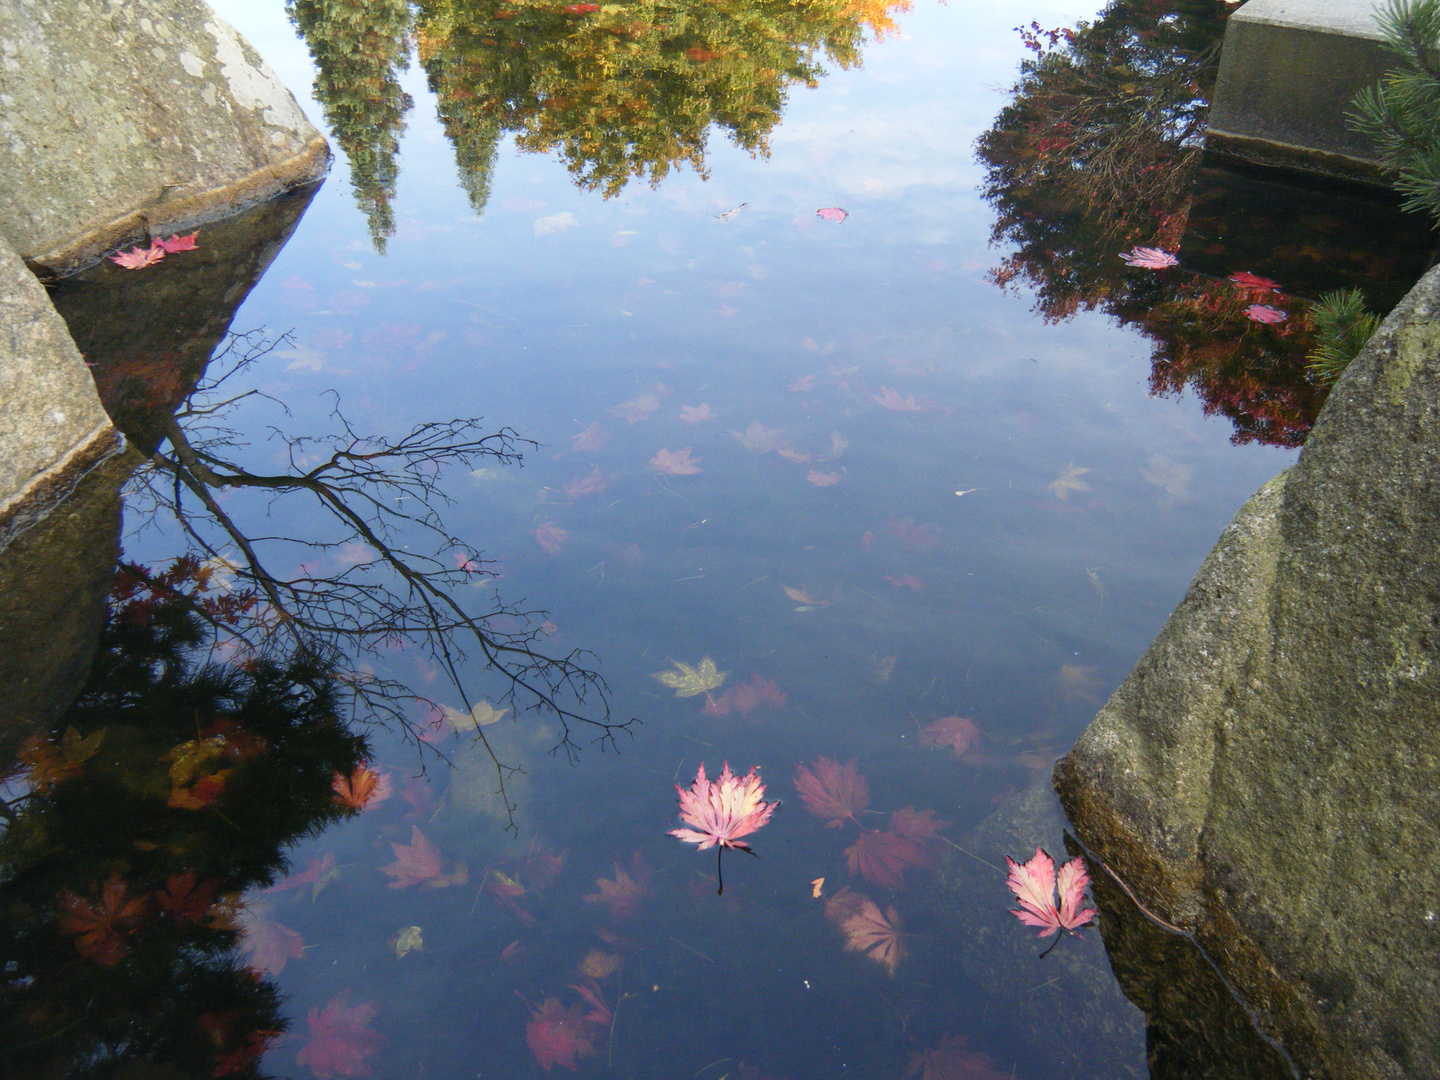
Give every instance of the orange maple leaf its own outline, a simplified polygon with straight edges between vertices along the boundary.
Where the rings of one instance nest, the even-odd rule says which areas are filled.
[[[336,772],[333,778],[334,802],[357,813],[371,805],[378,805],[390,796],[392,788],[389,778],[369,768],[364,764],[357,764],[348,777]]]
[[[847,865],[852,876],[858,874],[868,881],[886,888],[904,888],[903,874],[904,870],[921,868],[930,864],[930,858],[923,846],[914,840],[890,831],[867,830],[862,832],[853,845],[845,850]]]
[[[128,953],[128,946],[122,937],[139,923],[148,906],[148,896],[127,897],[127,888],[117,872],[113,872],[102,888],[98,901],[87,900],[66,889],[59,894],[60,915],[56,924],[63,933],[75,935],[75,945],[80,954],[104,966],[113,966]]]
[[[827,918],[839,928],[844,936],[847,950],[859,952],[880,965],[893,977],[903,954],[898,927],[899,919],[893,906],[889,906],[883,915],[872,899],[843,889],[826,902],[825,913]]]
[[[816,760],[814,773],[803,764],[798,766],[794,778],[798,791],[808,810],[817,817],[828,818],[827,827],[838,828],[848,819],[860,824],[856,815],[869,805],[868,785],[864,776],[859,774],[854,760],[843,767],[832,759],[822,756]]]

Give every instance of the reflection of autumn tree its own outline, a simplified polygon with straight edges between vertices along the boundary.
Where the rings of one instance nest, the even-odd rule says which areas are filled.
[[[240,629],[257,612],[251,597],[214,590],[211,571],[195,559],[183,559],[153,576],[119,572],[91,674],[74,704],[55,726],[27,743],[0,801],[0,1036],[7,1073],[18,1076],[258,1076],[257,1058],[284,1027],[274,986],[257,978],[235,956],[240,893],[272,882],[283,869],[283,847],[345,815],[331,787],[335,773],[349,774],[364,753],[363,740],[347,731],[338,714],[343,688],[314,656],[298,654],[225,663],[212,657],[216,626]]]
[[[370,672],[361,659],[413,647],[438,668],[468,710],[466,656],[497,682],[497,696],[520,712],[539,709],[562,724],[559,748],[574,756],[577,725],[590,727],[602,742],[627,725],[610,721],[603,679],[585,664],[590,655],[579,649],[552,656],[542,648],[544,613],[507,605],[491,590],[461,589],[490,581],[479,551],[447,529],[440,511],[449,502],[442,487],[447,470],[472,470],[485,462],[514,462],[523,443],[507,430],[487,433],[476,418],[419,424],[398,438],[358,434],[337,411],[329,434],[296,437],[271,428],[271,438],[286,447],[289,467],[275,471],[242,463],[259,455],[247,437],[226,425],[242,402],[258,403],[261,394],[223,395],[225,380],[273,346],[257,334],[232,341],[233,351],[211,362],[218,375],[206,379],[177,414],[164,420],[167,444],[152,455],[135,494],[147,492],[155,508],[174,515],[193,547],[224,563],[239,585],[254,592],[260,607],[249,634],[231,633],[243,650],[260,655],[277,647],[316,657],[341,672],[362,718],[413,726],[406,704],[419,700],[405,685]],[[493,758],[501,794],[509,769]],[[290,523],[282,534],[265,525],[266,520]]]
[[[1036,56],[1023,62],[1011,100],[976,146],[989,171],[983,192],[998,212],[992,239],[1017,249],[998,272],[1002,282],[1019,278],[1038,287],[1040,308],[1051,319],[1099,304],[1127,285],[1114,273],[1115,253],[1137,243],[1174,249],[1183,230],[1190,186],[1218,59],[1218,46],[1228,8],[1219,0],[1116,0],[1092,23],[1047,35],[1028,31],[1026,41]]]
[[[412,7],[420,58],[439,100],[440,117],[453,144],[462,182],[476,210],[484,209],[499,141],[511,133],[523,150],[560,154],[582,187],[614,196],[632,177],[658,183],[675,165],[688,164],[702,174],[709,130],[719,126],[738,147],[763,155],[792,84],[816,85],[826,58],[844,68],[857,64],[866,31],[878,39],[895,29],[893,13],[909,9],[909,0],[631,0],[621,3],[564,3],[556,0],[331,0],[289,0],[289,11],[317,63],[316,95],[351,166],[353,185],[378,245],[392,232],[397,142],[412,100],[398,87],[397,72],[407,66]]]
[[[398,72],[409,67],[411,12],[408,0],[289,0],[287,10],[309,47],[317,67],[315,95],[324,110],[326,121],[349,162],[352,185],[359,207],[365,213],[374,242],[382,250],[395,225],[391,205],[398,173],[396,154],[412,99],[399,87]]]
[[[1278,326],[1260,326],[1244,316],[1246,306],[1263,298],[1225,282],[1203,281],[1178,269],[1156,271],[1129,268],[1116,256],[1136,244],[1176,250],[1184,233],[1224,22],[1230,8],[1220,0],[1114,0],[1095,21],[1072,30],[1022,32],[1034,56],[1024,61],[1010,100],[976,147],[988,170],[984,193],[998,214],[991,240],[1012,250],[992,275],[1000,286],[1022,283],[1034,289],[1038,311],[1054,321],[1097,307],[1146,333],[1155,342],[1151,386],[1159,394],[1195,389],[1207,411],[1226,415],[1236,424],[1235,440],[1298,445],[1325,396],[1305,375],[1305,357],[1310,345],[1309,325],[1299,317]]]

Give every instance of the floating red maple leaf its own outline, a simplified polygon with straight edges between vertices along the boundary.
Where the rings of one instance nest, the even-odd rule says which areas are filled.
[[[787,697],[775,681],[757,674],[748,682],[735,685],[717,697],[709,699],[702,710],[708,715],[726,715],[733,711],[745,716],[763,704],[779,707],[786,703]]]
[[[1242,271],[1229,276],[1228,280],[1243,290],[1261,293],[1279,290],[1278,284],[1271,279],[1255,275],[1247,271]]]
[[[115,871],[102,887],[98,901],[90,901],[64,889],[59,896],[60,914],[56,924],[63,933],[75,935],[75,944],[79,954],[104,966],[112,966],[126,955],[129,948],[122,935],[135,928],[148,908],[148,896],[130,897],[125,884]]]
[[[883,967],[893,977],[903,954],[898,927],[898,915],[892,905],[883,915],[877,905],[868,897],[844,889],[825,902],[825,916],[840,929],[845,938],[847,950],[860,952]]]
[[[1251,304],[1245,311],[1246,316],[1253,321],[1264,324],[1276,324],[1285,321],[1288,317],[1288,312],[1268,304]]]
[[[1041,938],[1064,929],[1072,932],[1091,923],[1096,913],[1095,908],[1081,908],[1084,892],[1090,881],[1083,859],[1075,858],[1061,866],[1057,875],[1054,862],[1044,850],[1037,846],[1035,853],[1027,862],[1020,864],[1007,856],[1006,860],[1009,871],[1007,885],[1019,901],[1020,909],[1012,909],[1012,913],[1024,924],[1039,928]],[[1060,901],[1056,905],[1056,892]]]
[[[816,760],[814,773],[804,765],[798,765],[794,779],[797,789],[808,810],[816,816],[827,819],[827,827],[841,828],[847,818],[860,824],[856,815],[869,805],[868,785],[865,777],[859,774],[854,760],[842,767],[832,759],[822,756]]]
[[[921,1080],[1007,1080],[1013,1074],[997,1070],[985,1055],[966,1049],[964,1036],[950,1035],[944,1038],[938,1047],[928,1052],[913,1054],[907,1073],[910,1077],[919,1074]]]
[[[921,741],[930,746],[951,746],[956,757],[963,760],[966,754],[980,739],[980,733],[971,719],[955,716],[941,718],[921,729]]]
[[[391,795],[392,787],[388,776],[384,776],[362,764],[358,764],[348,777],[336,772],[333,778],[334,801],[340,805],[357,812],[384,801]]]
[[[183,251],[196,250],[197,246],[198,231],[182,236],[178,234],[173,235],[168,238],[156,238],[153,243],[160,246],[166,254],[172,254]]]
[[[526,1025],[526,1041],[532,1053],[543,1069],[549,1072],[553,1065],[558,1064],[572,1071],[578,1071],[577,1057],[590,1056],[596,1053],[593,1041],[597,1034],[595,1024],[586,1018],[584,1006],[577,1004],[565,1009],[556,997],[546,997],[540,1008],[532,1011],[532,1018]]]
[[[758,767],[754,767],[742,778],[736,777],[725,762],[719,777],[714,782],[708,779],[702,762],[688,791],[676,785],[682,822],[695,827],[670,830],[669,834],[685,842],[695,843],[700,851],[715,845],[717,852],[718,894],[723,894],[723,875],[720,869],[720,855],[727,846],[752,853],[748,843],[737,840],[767,825],[778,803],[762,801],[766,788],[758,775]]]
[[[859,875],[866,880],[883,887],[897,889],[904,887],[903,871],[922,868],[931,864],[931,859],[924,846],[917,841],[890,831],[865,830],[845,852],[848,868],[852,876]]]
[[[346,996],[342,994],[330,1000],[323,1011],[311,1007],[307,1017],[310,1039],[297,1055],[297,1062],[308,1067],[320,1080],[331,1080],[336,1077],[362,1077],[372,1075],[371,1070],[365,1059],[379,1048],[383,1038],[367,1026],[379,1010],[373,1001],[346,1009]]]
[[[123,268],[132,270],[147,267],[159,262],[164,258],[166,251],[162,244],[157,241],[148,248],[135,247],[126,252],[117,252],[109,256],[111,260]]]

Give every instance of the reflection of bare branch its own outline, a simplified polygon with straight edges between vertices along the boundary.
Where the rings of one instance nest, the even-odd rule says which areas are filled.
[[[478,551],[449,532],[437,508],[452,503],[440,485],[446,468],[474,469],[480,460],[516,463],[526,442],[507,429],[485,433],[476,418],[422,423],[398,439],[358,434],[337,409],[332,414],[337,430],[325,436],[297,436],[270,429],[285,445],[291,470],[274,474],[255,472],[235,462],[248,441],[219,422],[254,392],[219,398],[220,384],[274,344],[249,336],[238,344],[244,350],[218,378],[207,380],[177,416],[165,422],[168,452],[156,451],[141,482],[153,498],[170,509],[187,535],[213,558],[220,558],[217,530],[241,553],[237,576],[266,601],[264,633],[351,670],[346,680],[357,699],[413,729],[395,699],[421,700],[393,681],[359,673],[345,657],[403,643],[419,644],[442,669],[468,711],[472,704],[461,674],[469,647],[506,683],[501,698],[517,709],[545,711],[559,719],[563,730],[556,748],[575,759],[577,726],[593,727],[602,746],[630,724],[611,721],[603,678],[588,665],[593,656],[583,649],[552,657],[536,649],[543,612],[510,606],[493,596],[486,611],[471,612],[455,598],[454,589],[487,575]],[[309,495],[329,535],[256,535],[213,492],[248,488],[270,492],[274,502],[284,501],[287,520],[298,520],[301,509],[286,497]],[[291,548],[324,553],[361,544],[370,558],[328,574],[314,572],[303,564],[289,576],[276,570]],[[510,769],[495,756],[482,730],[475,733],[491,756],[501,796]]]

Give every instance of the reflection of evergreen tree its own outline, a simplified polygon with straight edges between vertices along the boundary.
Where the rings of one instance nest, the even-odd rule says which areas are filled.
[[[873,11],[836,0],[692,0],[663,4],[648,0],[609,4],[487,0],[431,0],[422,4],[417,34],[420,56],[467,175],[475,176],[501,130],[515,133],[522,150],[559,153],[582,187],[614,196],[633,177],[658,183],[674,165],[686,163],[703,174],[708,129],[718,125],[738,147],[763,154],[792,83],[813,85],[823,73],[823,56],[846,68],[858,62],[864,28],[887,29],[889,8],[870,4]]]
[[[408,67],[411,12],[407,0],[289,0],[287,10],[309,48],[317,66],[315,95],[324,110],[326,121],[350,164],[352,186],[360,208],[366,215],[373,241],[381,251],[394,229],[392,203],[398,174],[397,151],[406,116],[414,102],[398,83],[398,72]]]
[[[337,720],[335,688],[324,667],[310,658],[220,663],[205,659],[206,622],[234,620],[253,610],[246,598],[203,599],[203,567],[185,559],[151,587],[121,575],[88,684],[51,736],[32,739],[9,774],[23,794],[0,803],[0,1043],[12,1075],[84,1077],[256,1076],[257,1058],[284,1026],[275,991],[234,957],[239,896],[246,888],[271,883],[282,867],[282,847],[344,815],[330,786],[335,772],[350,773],[365,746]]]
[[[1068,30],[1023,32],[1034,56],[1024,62],[1010,101],[976,146],[988,170],[984,193],[998,214],[991,238],[1012,250],[993,275],[999,285],[1021,282],[1035,289],[1037,310],[1053,321],[1098,307],[1145,333],[1153,342],[1151,388],[1159,394],[1196,390],[1207,412],[1225,415],[1235,424],[1235,441],[1299,445],[1326,395],[1305,373],[1311,326],[1297,309],[1284,324],[1262,326],[1245,317],[1247,305],[1277,298],[1173,270],[1131,270],[1117,254],[1137,244],[1177,250],[1186,226],[1227,7],[1221,0],[1114,0],[1094,23]]]

